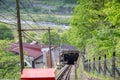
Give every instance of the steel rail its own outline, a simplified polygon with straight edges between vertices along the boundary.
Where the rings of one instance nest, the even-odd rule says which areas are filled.
[[[69,80],[70,78],[70,74],[72,67],[72,65],[66,65],[61,71],[58,75],[56,79],[57,80]]]

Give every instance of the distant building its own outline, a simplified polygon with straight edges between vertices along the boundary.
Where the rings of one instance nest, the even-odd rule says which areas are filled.
[[[60,64],[61,59],[62,51],[66,50],[71,51],[69,50],[74,51],[78,50],[76,48],[76,47],[68,45],[54,46],[51,47],[51,54],[52,60],[51,59],[50,57],[49,50],[49,46],[44,44],[40,44],[33,42],[35,43],[23,43],[24,59],[25,65],[26,63],[28,67],[39,68],[50,68],[51,64],[51,60],[52,61],[52,63],[52,67],[56,68],[58,64],[59,66]],[[19,50],[19,44],[17,43],[12,43],[11,48],[8,50],[10,51],[17,55],[19,55],[20,51]]]
[[[40,44],[36,43],[38,44],[34,43],[36,44],[31,43],[33,44],[27,43],[23,43],[23,49],[25,57],[24,55],[24,61],[27,65],[28,67],[39,68],[47,67],[46,56],[46,54],[49,50],[49,46],[48,45]],[[17,43],[12,43],[11,48],[8,50],[10,51],[17,55],[18,53],[18,56],[20,52],[19,49],[19,44]]]

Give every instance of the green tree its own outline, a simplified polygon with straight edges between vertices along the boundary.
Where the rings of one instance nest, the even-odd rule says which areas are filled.
[[[19,61],[20,63],[19,58],[20,57],[12,53],[7,51],[10,46],[9,45],[11,41],[5,40],[0,40],[0,46],[3,46],[1,47],[0,48],[0,58],[1,56],[0,61],[0,65],[1,63],[0,68],[0,79],[9,79],[16,80],[20,79],[20,68]]]
[[[76,6],[74,13],[75,16],[73,18],[71,24],[73,28],[72,28],[74,31],[74,35],[76,36],[77,42],[75,39],[75,46],[76,44],[78,48],[79,47],[81,50],[85,51],[88,39],[92,38],[92,31],[94,31],[97,27],[99,19],[98,16],[98,9],[96,9],[96,8],[92,1],[90,0],[86,0],[82,1],[84,0],[79,0],[78,3],[80,5]]]
[[[119,35],[120,31],[120,13],[119,7],[120,9],[120,1],[118,0],[85,0],[78,0],[78,4],[75,9],[74,11],[74,15],[72,20],[71,23],[73,33],[74,37],[73,35],[74,40],[69,43],[72,43],[77,46],[77,47],[83,51],[83,50],[87,50],[86,51],[91,54],[89,56],[103,55],[107,53],[110,57],[113,51],[118,51],[120,47],[119,46],[118,41],[119,43],[120,33]],[[69,35],[71,33],[70,31]],[[117,49],[116,47],[117,45]]]
[[[51,39],[51,44],[54,45],[58,45],[60,40],[58,39],[60,38],[59,34],[55,31],[51,31],[50,33]],[[49,44],[49,41],[48,32],[47,32],[43,34],[42,39],[41,39],[44,44]]]
[[[0,24],[0,40],[2,40],[9,39],[9,40],[13,39],[13,35],[11,30],[12,29],[8,28],[8,25],[1,23]]]

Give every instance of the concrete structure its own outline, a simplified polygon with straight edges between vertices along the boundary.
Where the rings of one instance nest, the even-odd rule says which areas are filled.
[[[66,44],[59,46],[58,47],[54,47],[51,51],[52,53],[52,57],[53,67],[56,68],[57,68],[57,66],[65,63],[65,58],[64,53],[68,55],[67,56],[68,58],[66,59],[69,59],[68,63],[69,61],[70,63],[70,57],[71,59],[72,60],[74,58],[73,62],[74,61],[76,61],[79,55],[78,52],[79,54],[79,52],[76,47],[68,45],[64,45]],[[71,58],[71,56],[72,56],[72,57]],[[72,61],[71,61],[71,62],[72,62]]]

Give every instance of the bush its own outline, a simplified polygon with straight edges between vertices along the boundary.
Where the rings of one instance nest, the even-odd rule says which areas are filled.
[[[12,29],[8,28],[8,25],[1,23],[0,24],[0,40],[3,40],[7,39],[12,40],[13,39],[13,35],[11,30]]]

